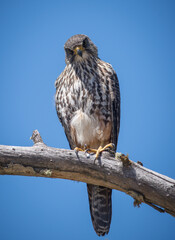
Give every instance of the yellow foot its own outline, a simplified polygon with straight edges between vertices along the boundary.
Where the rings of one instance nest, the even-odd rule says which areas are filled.
[[[89,153],[95,153],[95,159],[99,159],[98,158],[100,154],[101,153],[107,149],[110,148],[114,149],[113,148],[116,146],[112,143],[108,144],[107,145],[103,147],[101,146],[97,149],[90,149],[92,148],[85,150]]]
[[[82,151],[86,151],[78,147],[75,147],[74,150],[75,152]]]

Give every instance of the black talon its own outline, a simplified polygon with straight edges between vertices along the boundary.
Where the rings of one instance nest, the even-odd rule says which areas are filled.
[[[116,148],[115,144],[112,143],[113,147],[113,150],[115,150],[115,146]]]
[[[76,155],[79,160],[78,150],[76,149],[74,149]]]
[[[84,152],[89,154],[90,157],[90,155],[94,155],[96,153],[88,153],[90,152],[87,152],[91,150],[88,148],[85,150],[86,151]]]
[[[85,151],[87,148],[87,144],[85,144],[84,147]]]

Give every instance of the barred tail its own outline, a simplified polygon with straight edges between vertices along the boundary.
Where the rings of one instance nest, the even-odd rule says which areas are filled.
[[[87,184],[87,188],[88,192],[89,202],[91,217],[94,229],[98,236],[103,236],[109,232],[111,220],[112,210],[112,205],[111,198],[112,190],[108,188],[103,187],[89,184]]]

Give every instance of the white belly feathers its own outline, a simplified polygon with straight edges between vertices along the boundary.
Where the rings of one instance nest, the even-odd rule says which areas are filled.
[[[87,145],[92,145],[89,143],[91,143],[93,139],[101,140],[103,136],[103,130],[99,128],[101,124],[99,123],[98,119],[93,116],[94,115],[89,115],[81,110],[77,110],[75,114],[71,121],[71,128],[74,129],[75,136],[78,143],[79,144],[82,146]]]

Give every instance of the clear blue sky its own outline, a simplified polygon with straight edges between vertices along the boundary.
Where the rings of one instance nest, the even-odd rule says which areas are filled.
[[[0,144],[6,145],[33,146],[30,137],[34,129],[38,129],[45,143],[50,146],[61,148],[69,148],[63,129],[58,121],[54,104],[54,81],[65,67],[63,46],[66,40],[73,35],[80,33],[88,35],[98,47],[100,58],[112,64],[119,77],[121,93],[121,127],[118,147],[118,151],[129,154],[131,160],[143,162],[144,166],[175,179],[175,158],[174,154],[175,144],[175,22],[175,1],[166,0],[162,1],[153,0],[87,1],[29,0],[31,1],[0,0],[0,73],[1,77],[0,82]],[[99,239],[93,229],[90,217],[86,188],[85,184],[66,180],[11,176],[0,176],[0,230],[1,240],[76,239]],[[175,219],[167,214],[161,214],[144,204],[139,208],[134,208],[132,198],[121,192],[113,191],[113,212],[111,228],[108,236],[103,239],[116,240],[140,239],[145,240],[149,239],[170,240],[175,238]]]

